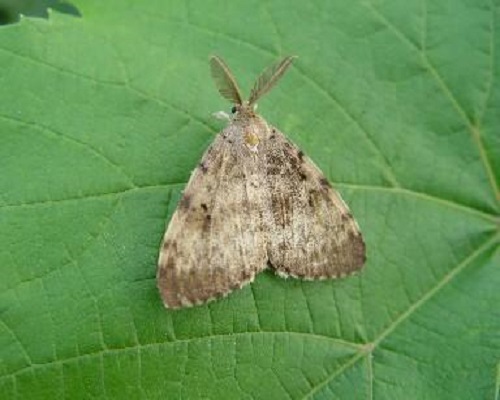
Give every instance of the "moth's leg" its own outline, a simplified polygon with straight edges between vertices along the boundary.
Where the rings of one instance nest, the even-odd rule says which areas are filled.
[[[211,114],[211,115],[217,119],[226,121],[230,121],[231,120],[231,116],[227,113],[223,111],[219,111]]]

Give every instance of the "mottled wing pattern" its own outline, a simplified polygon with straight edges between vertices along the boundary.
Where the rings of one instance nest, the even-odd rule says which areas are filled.
[[[271,212],[267,229],[268,233],[268,254],[270,262],[280,275],[298,277],[308,279],[318,279],[344,276],[361,268],[365,260],[365,246],[359,229],[348,208],[339,195],[330,185],[318,167],[281,133],[273,128],[270,138],[262,143],[263,147],[259,149],[265,156],[268,190],[270,194]]]
[[[204,155],[199,166],[193,173],[165,234],[160,253],[157,280],[161,295],[166,307],[176,308],[204,303],[208,300],[225,295],[234,289],[240,287],[253,280],[255,274],[265,268],[267,256],[262,227],[261,212],[257,206],[258,186],[252,179],[258,179],[257,163],[248,163],[240,158],[250,152],[242,153],[238,147],[228,141],[223,130]]]

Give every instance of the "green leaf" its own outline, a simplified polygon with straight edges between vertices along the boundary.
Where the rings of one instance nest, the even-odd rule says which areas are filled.
[[[500,4],[488,1],[330,1],[132,2],[73,1],[81,17],[51,12],[48,19],[25,17],[16,24],[0,27],[0,399],[155,398],[336,399],[494,399],[500,397],[500,258],[499,254],[500,86]],[[317,163],[347,200],[366,238],[368,263],[360,275],[336,281],[308,282],[284,280],[267,271],[252,284],[210,305],[174,312],[163,309],[155,284],[157,252],[166,225],[192,169],[222,125],[210,113],[231,107],[218,94],[210,78],[208,56],[221,55],[232,68],[246,94],[258,73],[285,54],[300,56],[277,87],[258,104],[261,115],[284,131]]]

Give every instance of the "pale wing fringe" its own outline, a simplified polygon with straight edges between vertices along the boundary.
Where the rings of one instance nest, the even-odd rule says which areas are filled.
[[[297,56],[287,56],[280,61],[266,69],[257,79],[251,92],[249,100],[249,104],[253,104],[271,89],[279,79],[286,71],[296,57]]]
[[[220,94],[225,98],[235,104],[242,104],[242,96],[236,81],[234,77],[229,68],[221,58],[213,54],[210,59],[210,64],[211,74],[213,78],[217,88]]]

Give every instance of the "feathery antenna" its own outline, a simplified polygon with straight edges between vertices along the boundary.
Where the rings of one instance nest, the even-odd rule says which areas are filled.
[[[276,63],[269,67],[261,73],[257,79],[251,92],[249,100],[249,104],[253,104],[273,87],[279,79],[286,71],[296,56],[287,56],[280,61]]]
[[[217,88],[220,94],[225,98],[235,104],[242,104],[242,97],[236,81],[232,73],[229,68],[221,58],[217,56],[213,55],[210,59],[211,74],[215,82]]]

